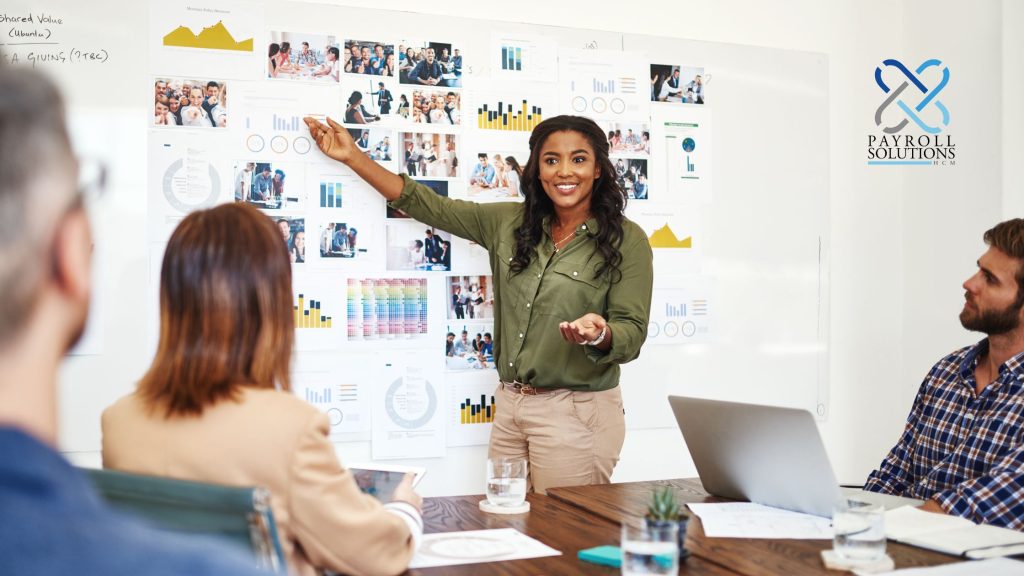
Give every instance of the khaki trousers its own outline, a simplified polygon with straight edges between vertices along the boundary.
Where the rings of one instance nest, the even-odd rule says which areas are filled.
[[[495,393],[496,412],[489,443],[489,457],[519,457],[529,459],[528,490],[544,493],[551,487],[608,483],[613,470],[618,461],[625,435],[624,411],[619,387],[598,392],[577,392],[566,390],[554,390],[546,394],[524,395],[499,385]]]

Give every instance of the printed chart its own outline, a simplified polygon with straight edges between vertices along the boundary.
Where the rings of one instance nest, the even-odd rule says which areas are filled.
[[[362,390],[369,382],[359,370],[347,367],[343,370],[337,369],[312,372],[297,372],[292,379],[293,394],[309,403],[326,414],[330,423],[332,436],[357,432],[364,432],[369,429],[369,423],[367,399],[363,397]]]
[[[296,350],[336,350],[343,344],[344,332],[343,321],[338,315],[341,310],[343,284],[322,273],[300,273],[297,268],[293,274],[293,315],[296,331]]]
[[[449,375],[448,380],[450,384],[448,390],[449,403],[446,418],[448,425],[448,446],[487,445],[491,429],[496,414],[495,399],[495,377],[479,373],[469,374],[464,373],[457,375]]]
[[[646,115],[649,104],[647,83],[642,65],[637,64],[643,61],[632,54],[617,51],[597,50],[567,50],[559,51],[560,76],[563,110],[570,113],[600,118],[626,118],[641,120]]]
[[[385,362],[376,381],[383,384],[374,387],[374,395],[372,421],[372,454],[374,459],[439,457],[445,454],[445,429],[439,408],[444,402],[443,389],[437,386],[441,381],[437,363],[429,353],[417,352],[393,358]]]
[[[347,282],[347,302],[346,307],[348,319],[347,332],[349,341],[402,340],[425,338],[428,332],[427,278],[376,278],[359,279],[349,278]]]
[[[711,304],[712,300],[706,277],[693,276],[669,282],[671,287],[655,286],[652,297],[652,308],[648,328],[647,342],[654,344],[669,344],[696,341],[707,341],[712,333],[712,323],[713,317]]]

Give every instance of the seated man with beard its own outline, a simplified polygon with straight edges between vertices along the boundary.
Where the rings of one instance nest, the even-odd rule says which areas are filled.
[[[1024,530],[1024,218],[1002,222],[983,235],[988,248],[978,261],[978,271],[963,283],[966,301],[959,320],[966,329],[987,334],[978,344],[958,350],[939,361],[929,372],[919,390],[900,440],[866,481],[864,490],[924,499],[923,510],[966,517],[971,521]]]

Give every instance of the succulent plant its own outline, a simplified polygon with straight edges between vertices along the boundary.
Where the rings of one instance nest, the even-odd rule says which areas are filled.
[[[652,493],[652,497],[647,510],[646,518],[655,521],[676,521],[690,517],[685,510],[680,508],[676,500],[673,488],[668,486],[664,486],[655,488]]]

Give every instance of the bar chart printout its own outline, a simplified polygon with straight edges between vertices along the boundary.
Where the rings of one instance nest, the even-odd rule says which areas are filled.
[[[532,131],[543,119],[543,112],[542,107],[532,105],[524,98],[519,108],[514,111],[514,104],[498,100],[496,108],[492,103],[484,104],[477,109],[478,117],[478,128],[484,129],[510,131]]]
[[[330,387],[324,387],[318,391],[311,388],[306,388],[304,396],[306,401],[311,404],[317,405],[318,404],[329,404],[333,401]]]
[[[342,186],[341,182],[320,182],[320,208],[342,208]]]
[[[522,47],[507,45],[501,48],[502,69],[510,71],[522,71]]]
[[[684,302],[677,305],[666,303],[666,307],[665,314],[666,317],[682,317],[687,315],[687,304]]]
[[[490,396],[489,402],[486,394],[482,394],[479,399],[479,403],[475,403],[468,397],[460,403],[460,424],[473,424],[492,423],[494,419],[495,409],[495,404],[494,397]]]
[[[307,301],[304,294],[300,293],[298,296],[297,304],[293,306],[295,324],[297,329],[327,329],[332,328],[332,317],[322,314],[320,301],[311,299]]]

